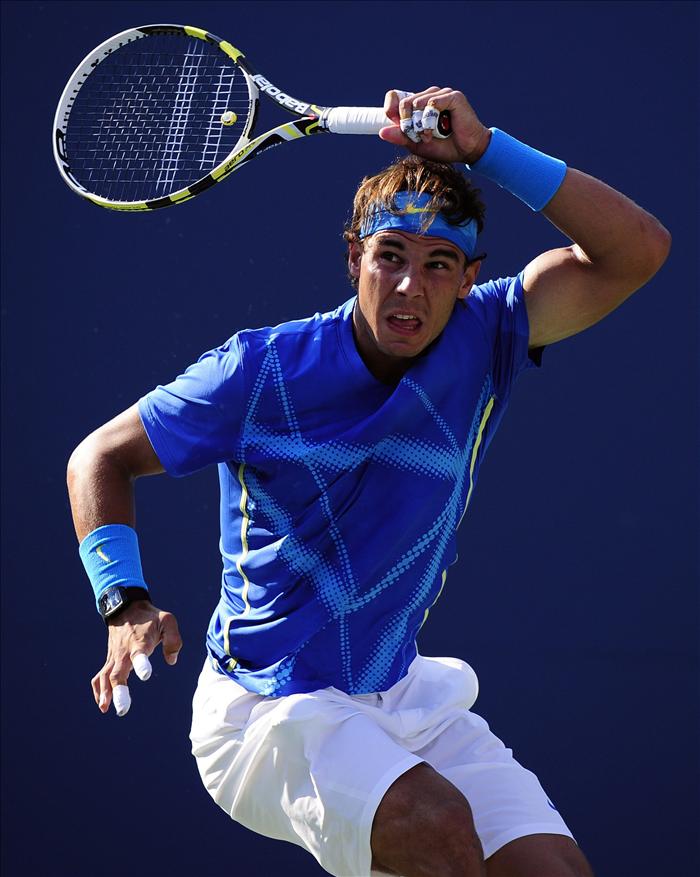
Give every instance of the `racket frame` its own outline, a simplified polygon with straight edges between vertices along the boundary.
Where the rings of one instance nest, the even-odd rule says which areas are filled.
[[[68,186],[79,195],[98,206],[121,211],[148,211],[184,202],[221,181],[260,153],[281,143],[328,131],[323,122],[330,109],[298,100],[274,86],[268,79],[255,71],[241,51],[216,35],[196,27],[170,24],[158,24],[132,28],[115,35],[97,46],[78,66],[68,81],[59,101],[54,120],[53,143],[54,156],[61,175]],[[92,193],[73,176],[66,148],[66,135],[72,107],[81,88],[95,68],[106,58],[127,43],[153,35],[161,34],[184,35],[203,40],[215,46],[242,71],[247,84],[251,108],[239,139],[229,154],[207,174],[187,186],[160,198],[134,201],[111,200]],[[276,127],[253,139],[249,137],[257,117],[261,91],[283,109],[299,117]]]

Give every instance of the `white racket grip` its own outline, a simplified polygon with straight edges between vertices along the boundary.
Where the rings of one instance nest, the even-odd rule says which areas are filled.
[[[341,134],[375,135],[384,127],[393,126],[393,122],[387,118],[382,108],[364,107],[334,107],[325,112],[321,123],[330,133]]]

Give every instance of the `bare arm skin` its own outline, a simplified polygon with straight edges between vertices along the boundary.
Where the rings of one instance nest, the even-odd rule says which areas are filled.
[[[162,473],[163,469],[143,428],[136,404],[93,432],[75,449],[68,464],[67,481],[76,534],[80,542],[91,531],[106,524],[124,524],[135,527],[134,480],[141,476]],[[171,613],[162,611],[147,601],[139,601],[129,606],[108,624],[108,654],[104,665],[92,680],[93,695],[101,711],[106,714],[111,702],[113,686],[126,684],[132,668],[131,657],[140,652],[150,656],[160,641],[167,664],[175,664],[182,643],[175,618]]]
[[[525,299],[530,323],[530,346],[535,347],[552,343],[582,331],[602,319],[651,278],[665,262],[670,249],[671,236],[661,223],[629,199],[604,183],[577,170],[569,169],[560,188],[541,213],[576,244],[545,252],[528,264],[524,274]]]
[[[559,190],[541,212],[572,241],[574,245],[544,252],[528,264],[524,273],[525,300],[530,324],[530,347],[539,347],[578,333],[602,319],[651,278],[663,264],[670,250],[671,236],[659,221],[629,199],[600,181],[577,170],[569,169]],[[380,137],[423,157],[442,161],[474,163],[483,155],[490,141],[490,132],[480,121],[463,94],[451,89],[433,87],[401,101],[395,91],[387,92],[385,110],[392,121],[410,117],[411,109],[422,109],[429,104],[451,113],[453,136],[446,140],[435,139],[430,132],[424,133],[422,143],[413,143],[396,127],[382,129]]]
[[[136,404],[86,437],[74,451],[68,465],[67,480],[75,530],[79,541],[99,526],[114,523],[135,526],[133,481],[140,476],[158,474],[164,471],[152,447],[141,422]]]

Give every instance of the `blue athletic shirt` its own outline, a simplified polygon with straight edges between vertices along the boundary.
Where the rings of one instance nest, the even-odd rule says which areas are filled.
[[[515,377],[533,363],[528,354],[528,325],[521,276],[476,285],[464,302],[458,301],[443,334],[413,363],[396,387],[382,384],[369,373],[355,346],[352,328],[354,297],[334,311],[274,327],[238,332],[222,346],[208,352],[170,384],[158,387],[139,401],[140,417],[159,460],[170,475],[183,476],[217,462],[221,492],[220,514],[223,567],[221,597],[210,622],[206,646],[220,669],[250,691],[272,697],[332,686],[354,695],[385,690],[402,678],[416,655],[416,636],[443,587],[448,567],[456,560],[456,530],[469,502],[483,455],[502,416]]]

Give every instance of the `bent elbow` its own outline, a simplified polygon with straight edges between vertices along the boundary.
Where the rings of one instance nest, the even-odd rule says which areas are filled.
[[[98,429],[85,437],[74,449],[68,461],[66,474],[68,486],[87,473],[91,473],[104,468],[105,464],[111,462],[109,448],[104,442],[101,429]]]
[[[672,234],[662,225],[660,225],[661,239],[661,253],[659,265],[659,269],[664,264],[670,254],[672,243]]]
[[[90,449],[91,441],[91,436],[87,436],[76,447],[71,454],[66,467],[66,478],[69,489],[76,480],[85,470],[89,465],[91,460],[94,455]]]
[[[670,253],[672,241],[672,237],[669,231],[656,219],[650,237],[648,255],[649,259],[649,263],[647,280],[654,276],[660,269],[666,261]]]

